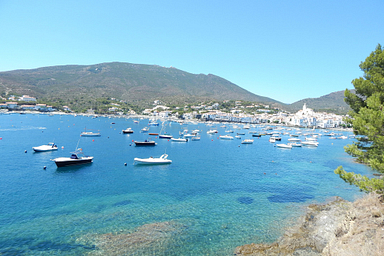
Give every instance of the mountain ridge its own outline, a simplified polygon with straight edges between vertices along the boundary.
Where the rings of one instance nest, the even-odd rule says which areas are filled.
[[[242,100],[263,103],[293,111],[302,108],[302,100],[288,105],[271,98],[254,94],[223,78],[212,74],[194,74],[171,67],[162,67],[157,65],[137,64],[122,62],[107,62],[93,65],[66,65],[43,67],[32,69],[22,69],[4,72],[0,72],[0,91],[1,95],[16,94],[25,94],[42,99],[52,100],[56,99],[69,104],[79,98],[90,101],[102,97],[114,97],[135,104],[141,104],[145,102],[149,104],[158,99],[170,104],[194,103],[200,101],[221,100]]]

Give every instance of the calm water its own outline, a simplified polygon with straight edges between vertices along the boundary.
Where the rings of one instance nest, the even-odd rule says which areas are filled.
[[[203,124],[185,124],[171,123],[165,130],[175,136],[184,129],[201,129],[201,140],[184,143],[173,142],[150,136],[158,142],[156,147],[135,147],[131,140],[143,140],[149,138],[148,134],[140,133],[140,129],[148,125],[148,120],[140,120],[140,124],[134,124],[132,119],[80,117],[61,115],[0,115],[0,153],[1,157],[0,188],[0,255],[224,255],[232,255],[235,246],[249,243],[272,242],[282,234],[284,228],[299,215],[308,204],[325,201],[332,196],[340,196],[350,201],[362,195],[356,188],[348,185],[332,172],[341,164],[346,170],[371,176],[371,171],[363,165],[355,164],[342,148],[352,140],[332,140],[324,136],[318,139],[320,144],[318,148],[294,148],[290,150],[281,149],[268,142],[268,136],[256,138],[254,144],[244,145],[237,139],[227,141],[217,139],[228,128],[214,127],[220,134],[209,135],[205,132],[211,128]],[[85,153],[94,156],[94,163],[77,167],[57,168],[51,159],[61,156],[68,156],[78,143]],[[174,163],[162,166],[133,166],[133,157],[159,156],[165,152]],[[54,152],[33,153],[32,148],[52,141],[59,145],[59,150]],[[85,138],[78,135],[85,129],[99,130],[102,136],[94,138]],[[129,136],[120,132],[130,126],[135,132]],[[238,130],[230,128],[236,132],[245,132],[244,138],[250,137],[247,130]],[[161,127],[150,127],[150,132],[160,132]],[[286,143],[289,135],[282,135],[282,142]]]

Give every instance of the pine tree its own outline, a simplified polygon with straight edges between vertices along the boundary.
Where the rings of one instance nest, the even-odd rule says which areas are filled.
[[[353,80],[352,83],[354,86],[355,92],[345,89],[345,100],[352,110],[349,114],[349,118],[346,119],[347,123],[352,124],[357,141],[345,147],[345,151],[357,159],[357,161],[368,165],[373,169],[378,171],[384,173],[384,111],[383,107],[384,99],[384,50],[379,43],[375,50],[359,66],[364,73],[364,76]],[[383,179],[370,179],[346,172],[340,167],[334,171],[341,176],[340,177],[349,182],[358,186],[363,190],[369,192],[374,190],[382,194],[384,187]]]

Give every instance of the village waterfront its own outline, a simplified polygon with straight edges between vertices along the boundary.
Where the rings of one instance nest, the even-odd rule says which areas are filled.
[[[98,117],[74,115],[18,114],[0,115],[0,150],[1,158],[0,187],[0,224],[0,254],[5,255],[215,255],[232,255],[235,247],[243,244],[274,242],[293,221],[304,212],[305,206],[311,203],[321,203],[336,195],[351,201],[363,195],[358,189],[346,183],[332,172],[342,164],[344,169],[372,177],[373,173],[368,167],[354,163],[353,158],[345,153],[343,147],[353,141],[352,132],[336,131],[348,139],[331,139],[324,135],[324,130],[281,128],[282,143],[286,143],[292,133],[323,134],[317,137],[319,147],[304,147],[289,149],[278,148],[268,140],[269,136],[254,138],[254,144],[241,144],[241,140],[251,137],[250,131],[262,132],[266,125],[256,125],[245,130],[243,124],[235,128],[229,123],[221,124],[165,122],[164,131],[176,137],[184,130],[199,130],[201,140],[182,143],[158,138],[140,130],[148,125],[148,119]],[[58,169],[51,159],[62,156],[68,156],[76,147],[81,148],[85,154],[94,156],[93,164]],[[133,158],[159,156],[167,153],[173,164],[157,166],[145,166],[133,165]],[[53,152],[34,153],[32,147],[53,142],[60,148]],[[133,140],[154,139],[158,145],[152,147],[136,147]],[[233,130],[233,136],[243,132],[242,139],[225,140],[218,138],[229,130]],[[102,133],[100,137],[79,137],[84,128]],[[163,125],[151,126],[149,132],[159,134]],[[129,126],[135,133],[127,135],[121,132]],[[219,133],[207,134],[209,129],[216,129]]]

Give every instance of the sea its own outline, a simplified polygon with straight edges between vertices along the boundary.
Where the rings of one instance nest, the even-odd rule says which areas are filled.
[[[344,182],[334,171],[340,164],[346,170],[372,177],[373,171],[364,165],[355,163],[353,158],[344,152],[344,146],[354,142],[351,131],[332,131],[348,137],[348,139],[330,139],[323,130],[294,129],[280,126],[272,128],[281,132],[282,143],[287,143],[291,133],[320,133],[318,147],[279,148],[268,140],[269,136],[254,137],[254,144],[240,144],[243,139],[252,138],[250,132],[265,132],[266,125],[257,125],[245,130],[243,125],[193,122],[158,121],[160,126],[150,126],[149,133],[167,132],[177,138],[182,131],[199,130],[201,139],[197,141],[176,142],[140,131],[151,122],[147,119],[72,115],[22,114],[0,114],[0,255],[232,255],[237,246],[252,243],[271,243],[280,237],[288,226],[293,225],[309,204],[326,202],[336,196],[352,201],[365,195],[359,189]],[[93,163],[78,166],[57,168],[52,159],[59,157],[68,157],[77,148],[81,148],[85,154],[94,157]],[[134,164],[134,158],[158,157],[166,153],[172,164],[145,166]],[[60,148],[56,151],[35,153],[31,148],[53,142]],[[143,141],[147,139],[155,140],[158,145],[151,147],[137,147],[133,141]],[[241,139],[225,140],[219,139],[229,130],[233,130],[232,136],[242,132]],[[79,137],[84,130],[101,132],[101,137]],[[131,127],[134,134],[123,134],[122,130]],[[207,134],[209,129],[216,129],[219,133]]]

